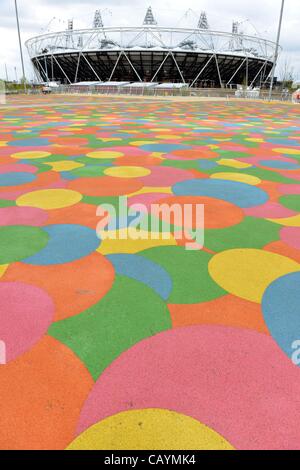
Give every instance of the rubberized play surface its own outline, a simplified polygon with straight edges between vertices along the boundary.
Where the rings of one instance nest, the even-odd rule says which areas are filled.
[[[233,102],[175,102],[63,96],[14,100],[9,106],[0,108],[0,340],[6,344],[6,365],[0,365],[0,449],[300,449],[300,132],[299,107],[278,104]],[[106,202],[117,206],[120,196],[127,195],[129,204],[140,203],[150,207],[152,203],[199,203],[205,206],[205,249],[191,251],[186,249],[184,241],[175,238],[101,240],[96,236],[97,207]]]

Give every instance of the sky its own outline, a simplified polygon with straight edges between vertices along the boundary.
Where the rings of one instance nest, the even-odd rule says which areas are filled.
[[[95,9],[101,9],[103,21],[106,26],[138,26],[142,24],[147,7],[151,5],[158,24],[162,26],[175,26],[180,27],[196,25],[201,11],[206,11],[211,29],[223,31],[231,31],[232,20],[241,21],[240,29],[247,34],[256,34],[275,41],[277,31],[281,0],[189,0],[183,1],[179,0],[30,0],[18,0],[20,25],[27,78],[31,80],[34,76],[26,48],[24,44],[27,39],[48,32],[66,30],[68,19],[74,19],[74,28],[83,28],[92,26]],[[278,77],[282,78],[285,69],[292,72],[295,80],[300,80],[300,0],[285,0],[285,9],[281,40],[282,51],[276,73]],[[0,0],[0,78],[6,78],[5,63],[7,67],[9,80],[22,77],[14,4],[14,0]]]

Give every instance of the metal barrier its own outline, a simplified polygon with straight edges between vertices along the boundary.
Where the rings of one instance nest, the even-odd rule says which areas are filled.
[[[102,85],[92,86],[75,86],[64,85],[52,90],[53,93],[66,94],[107,95],[115,95],[165,97],[184,97],[207,98],[231,98],[240,99],[235,97],[235,89],[217,88],[169,88],[137,87],[100,86]],[[292,94],[283,93],[281,92],[274,92],[273,95],[272,100],[277,101],[292,101]],[[269,97],[269,90],[260,90],[260,96],[254,99],[267,100]],[[245,94],[244,99],[253,100],[254,98]]]
[[[253,100],[254,98],[246,95],[238,98],[235,95],[236,90],[227,88],[168,88],[140,87],[104,86],[99,85],[95,86],[90,86],[62,85],[52,89],[52,94],[60,94],[77,95],[81,94],[90,95],[115,95],[134,96],[157,97],[185,97],[223,99],[244,99]],[[293,102],[292,93],[278,92],[273,92],[272,101]],[[269,89],[265,89],[260,91],[259,97],[254,99],[269,100]],[[36,95],[41,94],[41,89],[37,88],[32,88],[27,91],[27,95]],[[12,91],[6,90],[5,95],[12,94],[16,95],[20,94],[24,94],[23,90],[14,90]]]

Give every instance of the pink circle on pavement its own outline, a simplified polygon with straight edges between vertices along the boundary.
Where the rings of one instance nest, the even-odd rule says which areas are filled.
[[[119,152],[124,154],[124,156],[141,156],[139,155],[145,156],[150,154],[150,152],[148,152],[139,148],[140,147],[128,146],[114,146],[113,151],[115,152]],[[101,148],[101,151],[112,151],[112,149],[110,148]]]
[[[278,191],[282,194],[286,195],[293,194],[300,194],[300,185],[298,184],[283,184],[278,187]]]
[[[21,172],[36,173],[38,170],[38,168],[32,165],[23,164],[19,163],[21,164],[6,164],[1,166],[0,169],[0,174],[2,174],[12,172]]]
[[[171,167],[153,166],[149,166],[148,169],[151,170],[151,174],[147,176],[139,178],[143,183],[146,186],[168,187],[173,185],[178,182],[194,178],[196,176],[192,172],[185,170],[180,169]]]
[[[244,209],[245,215],[261,218],[281,218],[290,217],[296,215],[296,212],[284,207],[280,203],[274,202],[267,202],[266,204],[259,206]]]
[[[9,191],[7,192],[1,192],[0,195],[0,199],[13,200],[17,199],[19,196],[25,193],[25,191]]]
[[[77,430],[78,434],[99,421],[122,411],[149,408],[159,408],[173,410],[194,418],[212,428],[226,438],[236,449],[300,449],[300,377],[299,370],[279,348],[271,337],[249,330],[217,326],[207,326],[203,325],[169,330],[140,342],[124,353],[111,364],[99,378],[83,406]]]
[[[47,293],[37,287],[18,282],[0,282],[0,295],[1,299],[0,308],[0,326],[1,324],[0,337],[1,341],[5,343],[6,355],[6,362],[13,360],[31,348],[42,336],[46,332],[52,321],[54,313],[54,305],[52,300]]]
[[[291,170],[289,171],[280,171],[280,174],[288,178],[291,178],[295,180],[300,180],[300,174],[299,170]]]
[[[128,205],[132,206],[134,204],[144,204],[148,211],[149,210],[151,209],[151,205],[156,203],[163,198],[167,197],[169,195],[165,193],[145,193],[147,194],[142,194],[134,196],[128,198]]]
[[[22,225],[41,226],[47,221],[48,217],[48,213],[42,209],[31,207],[21,207],[14,206],[10,207],[0,208],[0,226],[11,225]]]
[[[227,142],[223,143],[222,144],[222,150],[230,151],[243,152],[248,152],[249,150],[249,148],[241,145],[235,145],[231,143],[225,143]]]
[[[25,194],[29,192],[28,188],[19,191],[15,191],[1,192],[0,190],[0,197],[1,199],[14,200],[21,196],[21,195]],[[68,184],[68,180],[60,180],[53,183],[48,184],[47,189],[49,189],[66,188]],[[30,189],[33,190],[38,190],[41,188],[37,186],[36,189]]]
[[[13,154],[21,152],[24,152],[24,147],[20,146],[21,147],[13,146],[6,146],[4,147],[0,147],[0,156],[10,156]],[[46,151],[45,152],[49,151],[49,147],[47,146],[42,147],[34,146],[28,146],[27,148],[26,146],[26,151],[31,152],[29,151],[40,152]]]
[[[280,236],[281,240],[291,247],[295,248],[300,250],[300,227],[284,227],[280,232]]]

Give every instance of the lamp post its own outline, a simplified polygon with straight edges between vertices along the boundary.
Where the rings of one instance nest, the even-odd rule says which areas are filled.
[[[275,52],[274,57],[274,61],[271,78],[269,94],[269,101],[271,101],[274,82],[275,70],[277,65],[279,49],[279,45],[281,32],[282,23],[284,7],[285,0],[282,0],[280,15],[278,28],[276,44]]]
[[[19,22],[18,9],[17,0],[15,0],[15,9],[17,25],[19,42],[20,54],[21,59],[22,69],[24,84],[24,88],[25,94],[27,90],[26,87],[26,81],[24,64],[23,55],[21,38]]]

